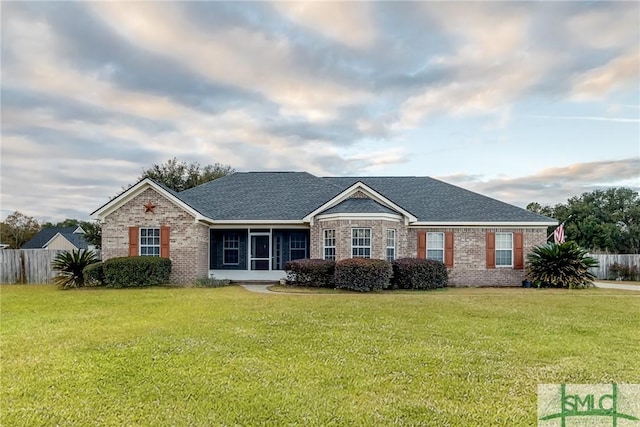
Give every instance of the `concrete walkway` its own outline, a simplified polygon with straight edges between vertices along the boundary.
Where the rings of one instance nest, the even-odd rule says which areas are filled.
[[[608,289],[630,290],[631,291],[640,291],[640,286],[636,285],[626,285],[621,282],[622,283],[612,283],[608,282],[606,283],[602,282],[594,281],[594,285],[599,288]]]
[[[272,292],[267,288],[273,284],[240,284],[240,286],[247,290],[251,292],[263,294],[274,294],[277,292]]]

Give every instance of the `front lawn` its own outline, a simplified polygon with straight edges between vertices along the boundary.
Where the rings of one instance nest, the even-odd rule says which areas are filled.
[[[306,425],[357,425],[511,426],[536,425],[536,392],[538,383],[640,383],[638,352],[640,345],[640,296],[613,290],[453,289],[435,292],[307,295],[267,295],[250,293],[238,287],[211,289],[188,288],[58,290],[51,286],[1,286],[0,425],[158,425]]]

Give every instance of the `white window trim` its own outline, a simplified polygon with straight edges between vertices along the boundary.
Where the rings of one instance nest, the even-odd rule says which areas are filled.
[[[514,264],[514,236],[512,232],[496,232],[495,235],[495,250],[494,248],[495,254],[494,253],[495,260],[495,268],[513,268]],[[505,265],[498,265],[498,250],[510,250],[511,254],[511,261],[509,265],[503,264]],[[498,235],[511,235],[511,245],[510,249],[502,248],[498,248]]]
[[[395,229],[387,229],[386,231],[385,252],[385,256],[386,260],[391,262],[392,261],[396,259],[397,233]],[[390,232],[392,235],[393,245],[389,247],[389,236]],[[393,251],[393,255],[390,261],[388,254],[388,253],[390,249]]]
[[[445,259],[445,233],[441,232],[427,232],[427,239],[426,258],[444,263]],[[429,235],[435,235],[436,234],[441,236],[442,247],[429,247],[430,243],[434,242],[434,239],[429,239]],[[434,251],[442,251],[442,259],[429,258],[428,253],[429,255],[429,250]]]
[[[329,249],[333,249],[333,259],[329,259],[335,261],[336,257],[336,230],[334,229],[327,229],[323,230],[323,259],[327,260],[327,254],[326,250]],[[327,232],[333,232],[333,237],[328,239],[327,236]],[[327,245],[327,240],[331,240],[333,243],[333,245]]]
[[[222,261],[223,261],[222,265],[240,265],[240,256],[239,258],[240,250],[240,235],[237,233],[223,233],[223,257]],[[237,251],[237,256],[238,262],[234,263],[226,263],[226,251]],[[235,235],[235,240],[238,244],[238,248],[229,248],[225,247],[228,240],[229,242],[228,236],[232,236],[230,235]]]
[[[356,227],[351,229],[351,258],[365,258],[372,259],[372,233],[371,228]],[[364,239],[368,239],[370,245],[354,245],[354,232],[357,230],[364,230],[368,231],[368,237],[364,237]],[[359,256],[354,256],[354,249],[369,249],[369,257]]]
[[[138,232],[139,236],[138,252],[139,256],[149,256],[160,257],[161,245],[161,236],[159,227],[140,227]],[[157,245],[153,244],[147,244],[149,243],[143,245],[142,240],[143,238],[147,239],[149,238],[148,233],[149,230],[157,230],[157,235],[158,243]],[[149,255],[148,253],[143,255],[142,250],[143,247],[148,248],[158,248],[158,254]],[[143,230],[147,230],[147,236],[143,237]],[[153,236],[150,238],[154,238],[157,236]]]

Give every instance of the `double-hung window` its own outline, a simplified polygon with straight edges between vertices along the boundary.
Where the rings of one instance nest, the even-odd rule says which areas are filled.
[[[371,258],[371,229],[367,228],[353,228],[352,231],[352,258]]]
[[[227,233],[223,235],[223,265],[235,265],[239,264],[239,260],[240,240],[238,233]]]
[[[139,248],[141,256],[160,256],[160,228],[140,228],[140,241]]]
[[[303,259],[306,258],[306,249],[307,245],[306,236],[300,233],[290,235],[290,259],[291,261],[299,259]]]
[[[496,267],[513,267],[513,233],[507,232],[495,232],[495,263]]]
[[[387,229],[386,238],[386,257],[387,261],[392,262],[395,260],[396,254],[396,229]]]
[[[437,261],[444,262],[444,233],[440,232],[427,232],[427,259],[435,260]]]
[[[335,248],[336,243],[335,230],[333,229],[324,230],[324,247],[323,258],[326,260],[335,260],[336,256],[336,246]]]

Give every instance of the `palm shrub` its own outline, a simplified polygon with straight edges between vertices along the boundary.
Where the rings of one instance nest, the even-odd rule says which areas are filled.
[[[85,284],[83,273],[84,268],[91,264],[98,262],[94,251],[82,249],[67,251],[57,254],[51,264],[53,269],[59,273],[53,279],[55,284],[64,289],[79,287],[83,287]]]
[[[542,286],[555,287],[562,287],[571,289],[592,286],[595,276],[588,269],[598,266],[598,261],[588,255],[586,250],[581,249],[574,240],[560,244],[547,244],[533,248],[532,252],[527,256],[528,264],[528,277],[534,283],[538,283]]]

